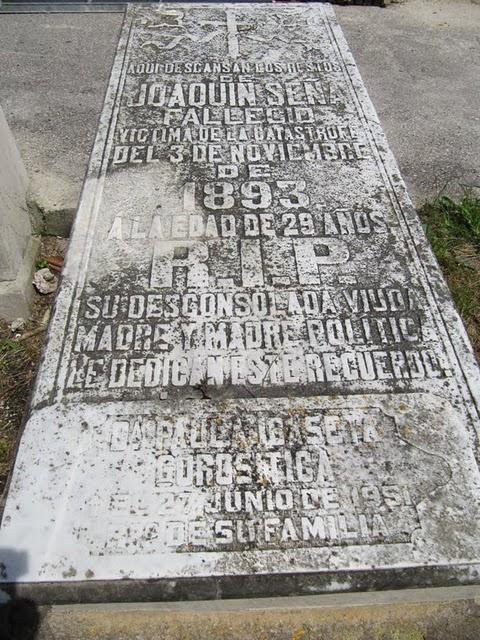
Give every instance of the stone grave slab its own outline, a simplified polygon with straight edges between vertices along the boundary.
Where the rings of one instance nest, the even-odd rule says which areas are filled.
[[[128,7],[77,217],[63,280],[5,506],[0,534],[2,580],[44,601],[234,597],[477,582],[479,565],[478,371],[468,339],[428,245],[355,64],[329,5],[164,5]]]

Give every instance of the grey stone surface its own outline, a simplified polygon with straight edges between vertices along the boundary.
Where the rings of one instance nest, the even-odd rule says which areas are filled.
[[[54,235],[69,235],[97,125],[122,20],[122,14],[61,14],[37,15],[2,15],[0,19],[0,100],[15,136],[30,178],[31,197],[38,230]]]
[[[477,460],[479,372],[465,332],[429,248],[395,162],[331,7],[320,5],[225,5],[185,6],[165,4],[128,10],[91,159],[45,354],[2,519],[3,582],[20,581],[19,591],[44,601],[191,599],[374,589],[479,582],[478,468]]]
[[[0,240],[0,317],[8,321],[14,320],[17,316],[29,316],[29,305],[32,295],[31,277],[37,243],[32,237],[32,231],[26,201],[28,178],[15,142],[1,107],[0,108],[0,222],[1,227]]]
[[[368,7],[337,7],[337,14],[376,106],[414,202],[417,206],[436,195],[447,183],[458,194],[457,182],[480,183],[476,150],[480,145],[480,123],[477,111],[477,75],[480,47],[477,36],[480,6],[468,0],[409,0],[383,9]],[[48,15],[2,15],[0,22],[0,97],[16,137],[32,182],[32,196],[42,210],[37,209],[38,227],[52,234],[68,235],[75,212],[121,22],[121,14],[52,14]]]
[[[418,206],[443,190],[458,195],[463,193],[462,184],[480,186],[480,170],[478,158],[478,149],[480,145],[480,117],[478,111],[478,69],[480,65],[480,43],[478,37],[480,21],[480,3],[468,0],[408,0],[404,3],[391,5],[386,9],[364,7],[360,9],[337,7],[336,11],[397,160],[414,202]]]

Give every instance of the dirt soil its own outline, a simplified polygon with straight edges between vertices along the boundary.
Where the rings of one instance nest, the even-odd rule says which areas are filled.
[[[51,310],[55,297],[55,293],[44,295],[35,292],[31,317],[25,320],[25,324],[21,329],[13,331],[8,324],[0,320],[0,495],[4,495],[6,486],[15,455],[20,434],[41,355]],[[54,255],[63,259],[67,244],[65,238],[43,237],[37,265],[44,266],[43,260]]]

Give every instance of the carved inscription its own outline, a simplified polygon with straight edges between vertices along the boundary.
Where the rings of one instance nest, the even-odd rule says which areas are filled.
[[[452,373],[425,294],[409,259],[393,201],[379,174],[377,153],[351,94],[349,82],[327,30],[313,49],[300,55],[299,43],[278,59],[255,11],[232,7],[209,8],[208,19],[195,20],[196,9],[139,10],[124,67],[124,80],[108,158],[107,176],[123,196],[112,191],[103,222],[101,250],[126,261],[128,268],[93,270],[80,299],[65,379],[65,396],[171,401],[396,391],[421,391],[449,379]],[[110,448],[128,460],[134,450],[155,449],[155,472],[148,499],[120,489],[110,495],[105,543],[97,541],[92,549],[110,553],[153,553],[162,549],[209,551],[292,547],[406,543],[421,524],[416,508],[418,493],[410,472],[399,478],[395,470],[404,455],[413,455],[395,433],[395,419],[375,409],[353,412],[280,415],[273,409],[241,416],[219,409],[206,417],[184,417],[169,423],[147,416],[122,416],[109,420]],[[273,20],[295,20],[297,29],[305,29],[312,12],[283,8]],[[268,44],[272,62],[259,56],[258,43]],[[197,60],[191,58],[192,43],[203,47]]]
[[[123,201],[115,200],[102,223],[102,250],[130,264],[122,273],[93,272],[82,295],[64,382],[66,394],[92,393],[105,398],[155,397],[198,397],[199,389],[208,388],[208,397],[328,393],[332,390],[412,389],[452,375],[425,297],[408,260],[393,202],[380,181],[374,177],[378,161],[363,122],[355,107],[341,60],[332,55],[333,42],[326,31],[308,55],[298,56],[294,45],[285,60],[272,55],[275,47],[255,13],[232,7],[210,8],[211,19],[195,21],[196,10],[167,9],[154,18],[140,15],[135,22],[107,171],[117,185],[130,174],[133,189],[144,183],[142,197],[134,202],[127,192]],[[319,29],[325,29],[317,15],[298,9],[282,9],[268,19],[306,29],[310,17]],[[272,63],[258,55],[259,42],[270,46]],[[190,58],[192,41],[203,45],[198,61]],[[135,254],[134,277],[129,259]]]
[[[116,580],[115,598],[128,580],[151,580],[149,593],[172,598],[199,584],[214,580],[214,594],[232,593],[232,582],[222,592],[223,577],[246,576],[250,595],[278,593],[277,583],[305,593],[390,584],[390,570],[415,586],[436,584],[446,567],[461,567],[458,581],[464,584],[478,576],[479,538],[476,394],[480,386],[472,354],[371,105],[330,7],[322,4],[161,4],[128,8],[47,345],[2,522],[0,547],[28,552],[24,576],[15,561],[0,560],[15,581]]]
[[[185,551],[215,551],[322,546],[387,544],[411,542],[413,532],[420,526],[416,504],[449,480],[450,468],[429,453],[414,448],[399,432],[393,418],[372,407],[362,410],[309,410],[296,408],[271,414],[264,411],[244,413],[227,410],[199,415],[181,415],[172,420],[149,415],[111,416],[102,440],[111,452],[119,452],[119,469],[128,466],[127,460],[154,450],[153,486],[143,487],[140,494],[120,487],[109,497],[106,539],[102,551],[108,553],[154,553],[166,550]],[[422,479],[416,478],[417,468],[422,468]],[[410,458],[407,471],[404,458]]]

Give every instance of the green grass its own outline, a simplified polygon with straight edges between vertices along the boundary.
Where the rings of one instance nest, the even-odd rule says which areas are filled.
[[[10,443],[5,440],[0,440],[0,462],[3,462],[2,463],[7,461],[10,454],[11,447],[11,443]]]
[[[15,352],[22,350],[22,345],[21,345],[17,342],[13,340],[6,338],[7,339],[0,340],[0,353]]]
[[[426,229],[426,233],[448,282],[455,302],[464,320],[477,353],[480,355],[480,199],[474,192],[466,192],[460,201],[455,201],[451,198],[443,195],[424,205],[419,212]]]
[[[46,259],[42,258],[40,258],[36,263],[36,268],[39,269],[45,268],[49,267],[49,263]]]
[[[432,202],[425,204],[420,213],[426,225],[427,235],[442,266],[451,266],[452,250],[458,245],[466,242],[475,246],[476,250],[480,252],[480,199],[467,193],[459,203],[446,196],[440,196]]]

